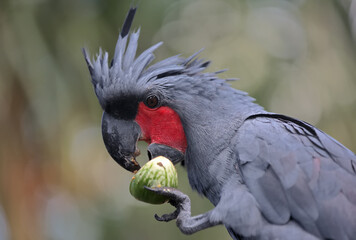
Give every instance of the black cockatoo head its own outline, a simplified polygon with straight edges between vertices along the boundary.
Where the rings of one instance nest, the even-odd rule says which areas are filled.
[[[105,145],[112,158],[128,171],[134,171],[140,168],[135,158],[139,153],[137,146],[137,140],[143,140],[149,143],[148,154],[151,158],[161,155],[168,157],[175,163],[183,160],[187,149],[187,143],[189,127],[193,129],[195,135],[201,136],[209,130],[194,128],[194,123],[205,122],[207,127],[210,123],[217,125],[223,120],[217,112],[225,108],[214,108],[213,102],[219,105],[219,101],[224,101],[225,107],[232,104],[231,99],[224,99],[225,95],[240,96],[221,79],[217,78],[216,73],[204,73],[202,72],[210,63],[196,58],[197,53],[187,59],[177,56],[171,57],[149,66],[154,58],[153,52],[162,44],[158,43],[146,50],[136,58],[136,53],[139,35],[139,30],[129,34],[130,28],[136,9],[131,7],[127,16],[118,39],[113,59],[109,65],[108,60],[108,53],[100,51],[96,58],[91,60],[86,50],[83,51],[91,76],[96,95],[104,111],[102,119],[102,134]],[[209,128],[214,129],[212,124]],[[214,110],[216,114],[211,114]]]
[[[131,8],[126,18],[117,43],[114,56],[109,67],[108,60],[108,53],[100,51],[95,60],[91,61],[86,50],[83,51],[91,76],[96,95],[104,111],[102,119],[102,134],[105,145],[112,158],[128,171],[137,171],[140,167],[135,158],[139,153],[137,146],[137,140],[147,141],[150,145],[148,149],[149,158],[158,155],[165,155],[176,163],[183,160],[186,147],[186,140],[180,119],[175,111],[166,106],[165,89],[168,82],[161,79],[180,73],[185,70],[187,62],[178,57],[168,59],[146,68],[154,58],[153,51],[159,47],[161,43],[156,44],[142,53],[139,57],[135,58],[139,35],[139,30],[129,35],[129,31],[135,14],[136,8]]]

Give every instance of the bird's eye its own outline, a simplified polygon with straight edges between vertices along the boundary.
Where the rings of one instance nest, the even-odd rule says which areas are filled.
[[[156,108],[159,104],[159,100],[157,96],[153,95],[149,96],[148,96],[146,100],[146,105],[150,108]]]

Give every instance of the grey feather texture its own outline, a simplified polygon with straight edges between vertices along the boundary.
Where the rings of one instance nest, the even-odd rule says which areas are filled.
[[[173,56],[153,64],[154,52],[162,43],[157,43],[136,57],[140,30],[129,33],[135,9],[131,9],[118,39],[112,61],[109,65],[109,54],[100,50],[96,58],[91,58],[85,48],[83,51],[91,76],[94,89],[100,103],[105,112],[116,118],[133,121],[137,113],[137,105],[153,93],[160,96],[160,104],[173,110],[179,115],[188,145],[185,151],[185,165],[192,188],[209,199],[216,207],[206,215],[213,227],[217,223],[224,224],[233,238],[260,239],[355,239],[356,233],[356,155],[326,134],[307,123],[285,116],[267,112],[260,106],[245,92],[231,88],[226,79],[221,79],[216,75],[224,71],[204,72],[210,62],[197,57],[200,51],[187,58]],[[193,227],[195,218],[188,217]],[[180,226],[190,227],[188,221]],[[210,226],[203,222],[204,228]]]
[[[245,121],[239,130],[239,143],[236,149],[240,156],[242,176],[252,193],[256,198],[264,215],[271,223],[281,224],[281,218],[286,222],[292,220],[298,222],[304,229],[318,237],[332,239],[352,239],[356,234],[356,208],[355,199],[356,177],[351,164],[339,164],[339,162],[354,163],[356,160],[356,156],[319,130],[312,128],[313,132],[308,132],[308,128],[303,128],[304,122],[292,122],[269,114],[259,117],[255,117]],[[260,145],[257,156],[244,153],[249,148],[244,144],[251,142],[251,138]],[[261,173],[256,176],[250,168],[259,168]],[[276,199],[276,194],[286,196],[283,201]],[[270,176],[281,185],[272,183]],[[256,156],[252,160],[247,156]],[[290,214],[290,218],[281,217]],[[277,133],[279,142],[274,137]],[[325,147],[325,141],[329,146]],[[273,208],[279,210],[274,212]],[[254,162],[259,162],[258,166]]]

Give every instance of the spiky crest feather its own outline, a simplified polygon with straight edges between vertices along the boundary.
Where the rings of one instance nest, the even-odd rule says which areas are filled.
[[[127,94],[136,89],[144,87],[149,83],[154,83],[156,79],[160,79],[159,85],[164,88],[169,87],[171,76],[192,76],[202,74],[210,79],[215,79],[215,74],[223,72],[209,73],[201,73],[211,62],[196,58],[200,51],[187,58],[183,58],[178,55],[170,57],[150,66],[149,65],[155,58],[153,53],[162,43],[162,41],[152,46],[135,58],[138,44],[140,29],[130,34],[129,29],[131,25],[136,8],[131,8],[127,16],[116,45],[114,56],[109,67],[108,60],[108,52],[104,52],[100,49],[96,57],[91,60],[87,50],[83,48],[83,53],[89,69],[96,94],[103,109],[105,109],[107,102],[124,93]],[[127,45],[128,38],[130,39]]]

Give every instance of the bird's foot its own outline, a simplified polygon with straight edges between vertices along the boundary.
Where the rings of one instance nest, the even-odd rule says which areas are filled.
[[[178,190],[174,188],[166,187],[158,187],[150,188],[145,186],[145,188],[160,195],[165,196],[169,198],[169,202],[172,206],[177,207],[175,211],[169,214],[165,214],[161,216],[155,215],[155,219],[159,221],[163,221],[167,222],[172,220],[177,219],[177,225],[182,232],[186,234],[191,234],[209,227],[211,227],[221,223],[219,222],[211,222],[210,219],[211,211],[197,216],[191,217],[191,203],[189,197],[185,194]]]
[[[146,189],[156,193],[160,195],[165,196],[169,198],[169,203],[177,209],[174,212],[160,216],[159,217],[156,213],[155,215],[155,219],[159,221],[163,221],[167,222],[176,219],[181,212],[181,211],[188,212],[190,217],[190,201],[189,197],[180,191],[174,188],[168,187],[154,187],[152,188],[145,186]]]

